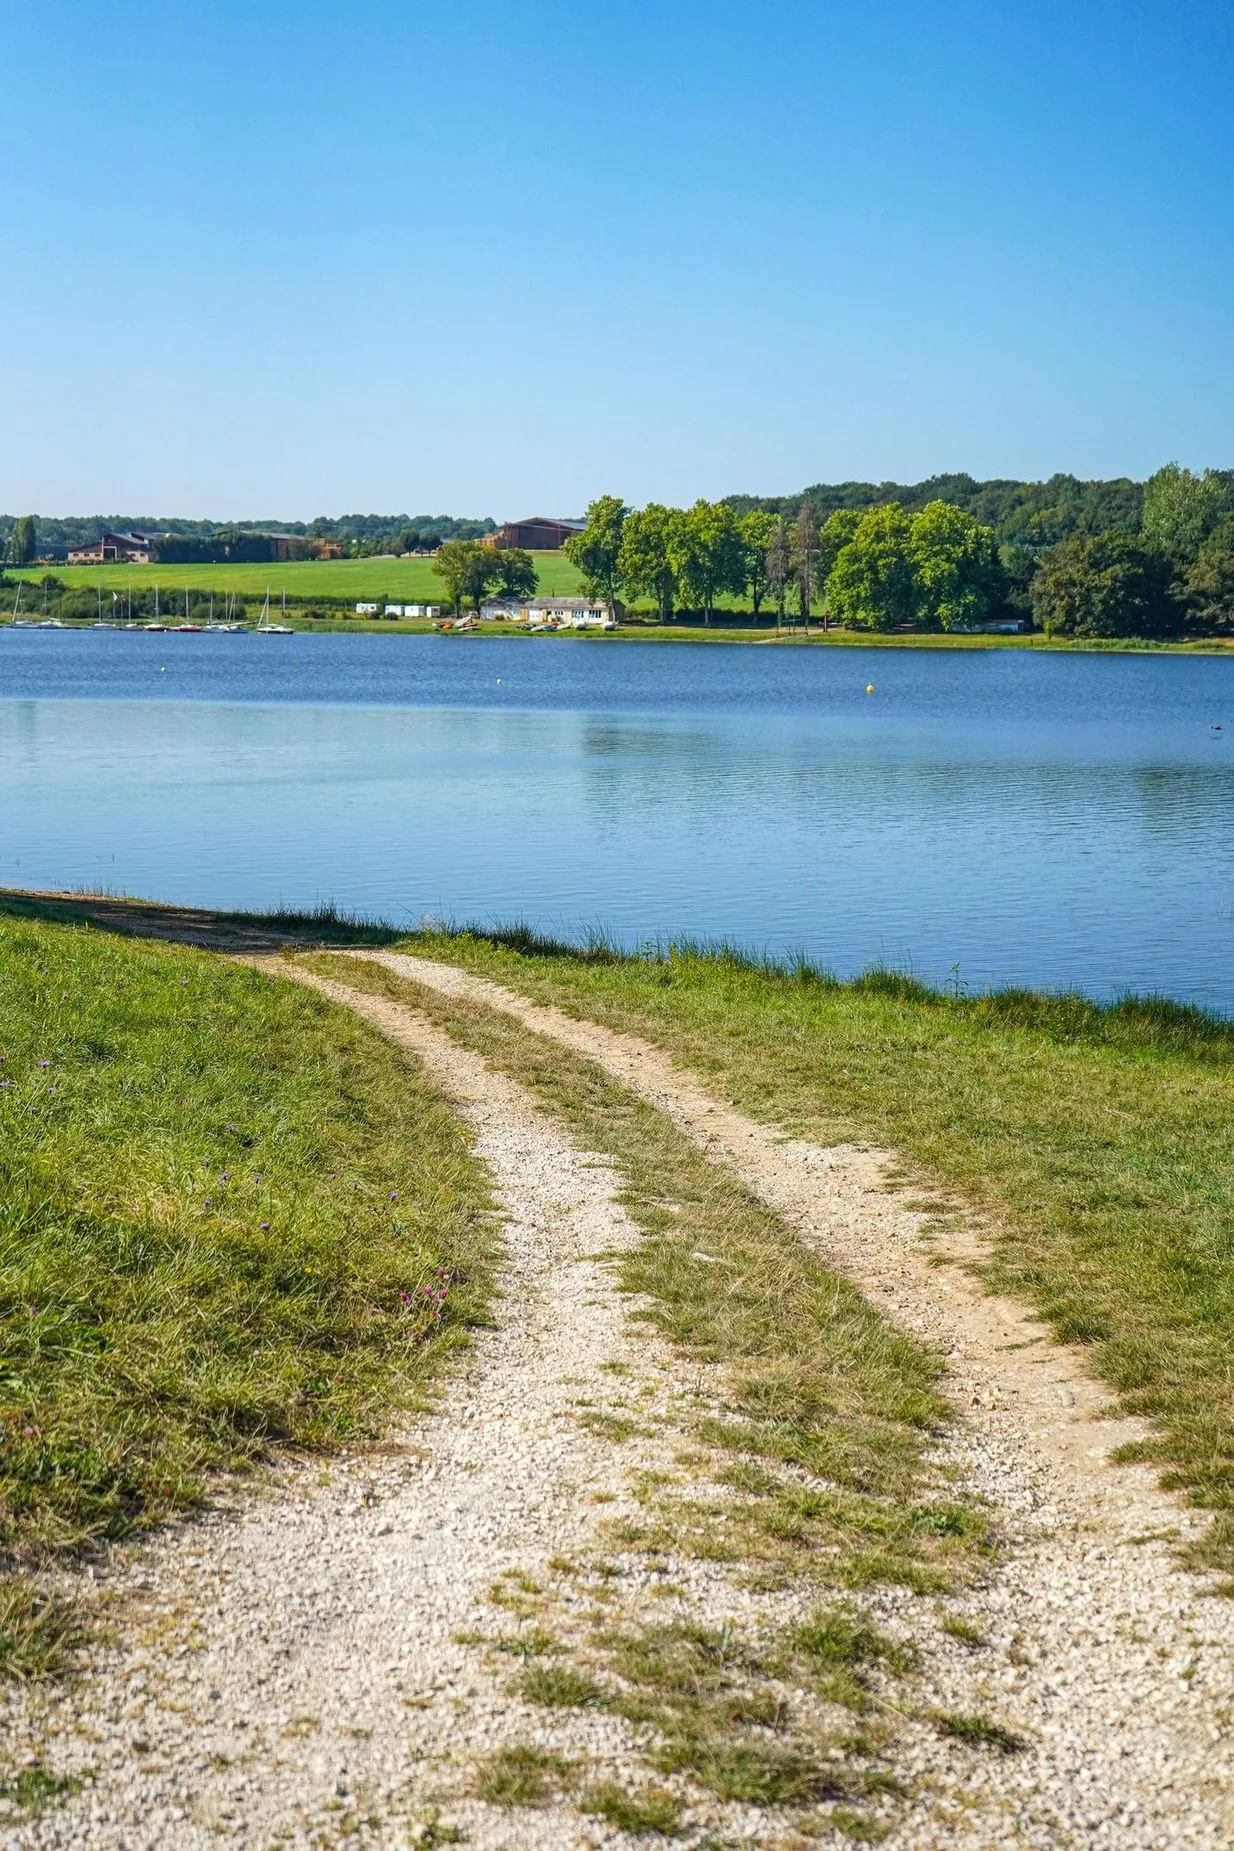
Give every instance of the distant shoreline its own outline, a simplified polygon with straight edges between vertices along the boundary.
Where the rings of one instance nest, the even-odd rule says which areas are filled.
[[[516,638],[530,642],[581,642],[610,645],[634,642],[665,644],[733,644],[796,648],[855,648],[978,651],[1013,649],[1058,653],[1209,655],[1218,657],[1234,655],[1234,639],[1213,638],[1171,642],[1147,639],[1049,638],[1040,632],[1014,635],[982,635],[928,632],[894,634],[813,627],[809,632],[742,627],[627,623],[610,632],[563,631],[530,633],[521,628],[488,623],[457,637],[420,620],[369,621],[350,618],[306,619],[296,610],[276,614],[299,634],[418,636],[445,634],[458,641]],[[61,627],[63,634],[89,632],[94,626],[90,620],[67,620]],[[11,619],[0,618],[0,635],[15,627]],[[157,635],[176,636],[176,626],[172,624]]]

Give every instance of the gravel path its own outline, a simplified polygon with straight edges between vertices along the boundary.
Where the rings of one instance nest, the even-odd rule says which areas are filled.
[[[647,1779],[638,1731],[606,1712],[543,1710],[517,1695],[520,1659],[500,1651],[542,1620],[566,1647],[583,1638],[601,1599],[614,1619],[686,1617],[754,1632],[795,1617],[806,1593],[753,1593],[732,1565],[671,1558],[652,1567],[607,1540],[612,1519],[637,1515],[637,1474],[671,1466],[713,1384],[691,1366],[689,1382],[615,1289],[608,1258],[635,1239],[606,1161],[575,1147],[521,1090],[407,1008],[288,970],[354,1008],[415,1053],[472,1124],[507,1219],[503,1298],[433,1415],[407,1423],[386,1448],[331,1465],[288,1467],[210,1516],[108,1559],[99,1579],[116,1608],[117,1645],[96,1652],[89,1681],[44,1697],[9,1693],[2,1719],[11,1757],[40,1754],[59,1772],[93,1770],[84,1791],[34,1820],[11,1818],[5,1842],[29,1848],[447,1843],[438,1815],[480,1849],[643,1844],[560,1797],[543,1810],[505,1809],[476,1796],[476,1772],[501,1745],[533,1744],[587,1764],[585,1777],[639,1790]],[[1190,1520],[1141,1473],[1109,1467],[1099,1391],[1013,1307],[982,1297],[961,1265],[935,1267],[919,1222],[884,1185],[878,1154],[789,1143],[707,1095],[654,1048],[537,1006],[447,966],[382,954],[404,976],[508,1010],[597,1060],[731,1166],[903,1324],[948,1351],[955,1399],[969,1411],[947,1455],[999,1511],[1008,1546],[983,1586],[943,1607],[888,1588],[867,1601],[882,1625],[927,1647],[915,1701],[961,1712],[988,1711],[1025,1733],[1027,1752],[1006,1757],[944,1740],[926,1722],[906,1722],[896,1758],[913,1786],[907,1806],[887,1809],[892,1851],[1102,1845],[1141,1851],[1231,1843],[1234,1608],[1176,1569],[1160,1533],[1185,1534]],[[696,1844],[803,1845],[770,1813],[719,1803],[673,1778]],[[596,1418],[637,1408],[640,1436],[618,1447],[596,1430]],[[937,1625],[961,1613],[990,1643],[975,1651]],[[605,1588],[563,1565],[593,1562],[609,1556]],[[843,1843],[822,1821],[808,1842]],[[793,1691],[793,1704],[810,1722],[808,1692]]]
[[[1109,1463],[1112,1449],[1143,1433],[1140,1423],[1117,1418],[1111,1395],[1084,1372],[1079,1353],[1056,1345],[1022,1307],[983,1292],[970,1267],[982,1251],[975,1235],[950,1230],[939,1239],[885,1182],[888,1153],[794,1140],[731,1109],[647,1042],[538,1004],[451,965],[390,953],[364,954],[440,992],[494,1006],[592,1059],[659,1109],[801,1231],[802,1236],[894,1320],[947,1355],[950,1395],[967,1416],[948,1449],[970,1488],[986,1496],[1001,1514],[1008,1548],[986,1586],[960,1605],[996,1649],[981,1667],[954,1661],[946,1700],[957,1709],[988,1707],[1023,1731],[1033,1748],[975,1779],[957,1799],[953,1843],[966,1843],[964,1816],[977,1788],[992,1780],[1013,1802],[1017,1830],[1033,1844],[1095,1843],[1139,1848],[1234,1844],[1234,1602],[1212,1597],[1212,1581],[1177,1568],[1177,1542],[1199,1532],[1206,1519],[1161,1491],[1151,1471]],[[889,1843],[934,1843],[919,1822]],[[938,1779],[929,1751],[918,1757],[922,1774]],[[991,1843],[988,1820],[972,1843]]]

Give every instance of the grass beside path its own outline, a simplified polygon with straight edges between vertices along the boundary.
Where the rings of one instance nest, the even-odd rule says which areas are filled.
[[[897,1150],[916,1175],[987,1220],[993,1247],[992,1282],[1041,1310],[1062,1340],[1088,1346],[1091,1368],[1157,1429],[1140,1453],[1199,1505],[1220,1513],[1199,1556],[1207,1565],[1234,1568],[1234,1025],[1151,999],[1104,1009],[1079,998],[1019,993],[956,999],[887,973],[840,985],[811,972],[781,973],[722,956],[623,957],[543,946],[521,934],[510,945],[465,935],[414,935],[404,947],[460,964],[577,1015],[646,1036],[680,1057],[746,1112],[822,1141],[877,1141]]]
[[[389,1406],[421,1398],[433,1366],[484,1310],[495,1239],[483,1174],[455,1120],[413,1065],[348,1014],[298,987],[197,951],[123,940],[86,927],[8,919],[0,924],[0,1554],[12,1570],[200,1504],[211,1470],[239,1468],[279,1446],[318,1448],[376,1433]]]
[[[746,1496],[749,1522],[738,1553],[773,1574],[784,1566],[845,1587],[892,1580],[925,1593],[947,1585],[951,1560],[986,1542],[982,1516],[957,1504],[924,1454],[950,1415],[938,1384],[943,1365],[928,1349],[891,1327],[857,1290],[807,1249],[792,1228],[659,1112],[581,1056],[489,1007],[440,994],[367,960],[317,953],[301,960],[324,976],[407,1003],[529,1089],[583,1148],[611,1154],[620,1174],[620,1198],[646,1237],[621,1259],[623,1288],[639,1296],[645,1314],[685,1357],[720,1366],[730,1378],[724,1419],[702,1419],[695,1438],[726,1456],[728,1483]],[[725,1509],[708,1544],[723,1556],[736,1542]],[[806,1493],[793,1475],[803,1471],[832,1488],[825,1496]]]

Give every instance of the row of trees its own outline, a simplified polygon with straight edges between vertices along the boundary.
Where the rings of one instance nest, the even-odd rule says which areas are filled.
[[[1072,535],[1047,547],[1004,541],[970,510],[938,497],[913,511],[895,500],[865,508],[837,507],[820,521],[812,500],[801,500],[793,517],[766,508],[700,501],[685,510],[654,504],[631,510],[617,496],[601,496],[588,507],[585,528],[565,544],[589,594],[615,605],[619,599],[650,601],[664,622],[682,608],[701,612],[707,624],[724,596],[748,599],[757,617],[765,603],[805,619],[818,608],[827,620],[855,629],[970,630],[992,620],[1015,618],[1051,634],[1110,638],[1234,634],[1234,472],[1208,470],[1199,475],[1170,463],[1137,490],[1137,522]]]
[[[729,503],[699,501],[686,511],[655,504],[631,511],[615,496],[602,496],[589,506],[583,531],[567,541],[565,550],[581,574],[587,592],[614,605],[619,598],[649,599],[666,623],[679,607],[701,611],[707,624],[725,593],[749,599],[756,617],[770,603],[781,622],[790,611],[804,621],[819,607],[827,618],[853,628],[882,629],[905,627],[960,629],[980,623],[1004,604],[1008,586],[993,533],[963,510],[939,500],[913,516],[896,503],[867,510],[838,509],[819,525],[811,505],[803,502],[794,520],[758,508],[740,512]]]

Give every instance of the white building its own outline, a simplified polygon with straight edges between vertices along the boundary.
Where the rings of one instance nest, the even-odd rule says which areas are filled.
[[[355,606],[355,614],[360,615],[377,615],[379,610],[379,605],[375,602],[358,602]]]
[[[578,629],[614,629],[616,625],[602,602],[579,597],[553,598],[538,596],[526,600],[496,599],[486,601],[480,608],[480,616],[486,621],[503,620],[522,624],[530,628]]]

